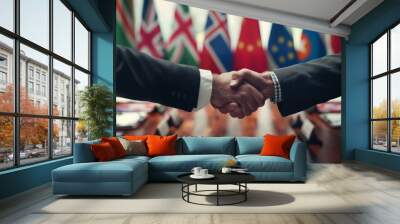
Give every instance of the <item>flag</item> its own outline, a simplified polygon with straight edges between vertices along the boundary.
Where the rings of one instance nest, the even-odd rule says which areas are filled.
[[[135,45],[135,37],[133,17],[131,8],[128,3],[128,0],[117,0],[116,3],[116,42],[118,45],[122,45],[128,47],[134,47]]]
[[[177,5],[175,12],[175,22],[173,25],[173,31],[171,36],[166,46],[166,59],[167,59],[175,63],[185,64],[192,65],[198,65],[199,57],[197,50],[197,45],[196,41],[194,37],[194,31],[192,25],[192,20],[189,11],[189,7],[185,5]]]
[[[294,48],[293,40],[292,36],[284,25],[274,24],[272,26],[268,44],[268,52],[270,53],[271,57],[275,63],[276,66],[280,68],[289,66],[298,63],[296,52]]]
[[[232,66],[233,60],[232,54],[230,46],[230,37],[228,32],[227,21],[227,16],[222,13],[210,11],[208,14],[207,20],[205,28],[205,37],[203,49],[201,55],[201,68],[210,70],[214,73],[218,74],[232,70]]]
[[[303,30],[301,37],[301,45],[300,49],[297,50],[297,56],[299,61],[302,62],[308,61],[314,59],[319,58],[326,55],[326,48],[324,43],[319,33],[312,31],[307,30]]]
[[[138,37],[138,41],[137,48],[141,51],[146,53],[156,58],[164,58],[164,51],[163,47],[164,45],[158,20],[153,0],[144,0],[143,5],[142,18],[142,22],[140,30],[140,33]]]
[[[330,38],[330,44],[332,52],[332,53],[336,54],[340,54],[341,52],[341,37],[333,35],[331,35]]]
[[[241,30],[238,43],[234,55],[234,69],[238,70],[242,68],[247,68],[259,72],[263,72],[267,70],[267,60],[265,52],[262,46],[259,27],[258,21],[253,19],[246,18],[242,21]]]

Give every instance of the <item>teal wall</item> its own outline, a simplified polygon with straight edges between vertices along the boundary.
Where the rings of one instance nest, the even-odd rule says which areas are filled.
[[[92,33],[91,41],[92,47],[92,63],[91,67],[92,73],[92,82],[105,84],[111,89],[115,97],[114,76],[114,35],[115,13],[115,0],[66,0],[89,27]],[[72,163],[72,157],[49,161],[42,163],[22,167],[0,172],[0,199],[16,194],[47,183],[51,180],[51,171],[56,168],[62,166]],[[115,112],[112,118],[114,126],[110,127],[110,132],[115,132]]]
[[[369,53],[368,44],[392,25],[400,22],[400,0],[386,0],[376,8],[365,16],[352,26],[349,38],[345,43],[345,47],[343,59],[344,73],[342,91],[344,109],[342,115],[343,122],[342,129],[343,130],[342,149],[343,158],[349,160],[353,159],[392,170],[399,170],[400,164],[400,156],[390,155],[375,151],[369,150],[369,79]]]

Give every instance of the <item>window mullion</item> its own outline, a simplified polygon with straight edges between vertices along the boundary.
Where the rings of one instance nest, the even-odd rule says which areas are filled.
[[[72,43],[72,48],[71,50],[72,62],[74,66],[71,67],[72,71],[71,72],[71,89],[72,93],[71,98],[72,102],[71,109],[71,117],[75,118],[75,19],[74,21],[75,16],[75,12],[73,10],[71,15],[72,31],[71,33],[72,37],[71,39]],[[77,121],[73,120],[71,126],[72,126],[71,135],[71,147],[72,155],[74,154],[75,136],[75,130],[76,122]]]
[[[388,90],[387,95],[388,101],[387,99],[388,104],[387,102],[388,117],[390,118],[392,117],[391,106],[391,74],[388,74],[387,77],[387,90]],[[391,152],[391,147],[392,143],[391,136],[392,121],[390,119],[387,124],[388,148],[388,152]],[[387,71],[391,70],[390,69],[390,28],[389,31],[387,33]]]
[[[14,77],[14,113],[20,113],[20,107],[19,103],[20,99],[20,46],[19,39],[15,37],[14,42],[14,61],[13,65]],[[20,138],[19,139],[20,133],[20,120],[18,116],[14,116],[14,127],[13,131],[14,131],[13,135],[14,145],[14,166],[19,166],[20,164],[19,142]],[[20,18],[19,14],[20,4],[20,0],[14,0],[14,29],[17,35],[19,35],[20,29]]]
[[[53,88],[53,59],[52,55],[49,55],[49,62],[48,81],[49,85],[48,86],[49,108],[48,112],[50,117],[48,120],[48,145],[49,159],[53,159],[53,121],[52,117],[53,113],[53,96],[52,92]],[[53,52],[53,0],[49,0],[49,48],[50,52]]]

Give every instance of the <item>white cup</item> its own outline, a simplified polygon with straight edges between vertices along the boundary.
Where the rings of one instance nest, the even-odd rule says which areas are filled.
[[[195,168],[192,168],[191,172],[195,175],[197,175],[198,176],[202,174],[200,173],[202,169],[202,167],[194,167]]]
[[[227,167],[222,167],[222,168],[221,172],[225,174],[225,173],[229,173],[233,170],[231,168]]]
[[[207,176],[208,174],[208,169],[201,169],[200,172],[200,176]]]

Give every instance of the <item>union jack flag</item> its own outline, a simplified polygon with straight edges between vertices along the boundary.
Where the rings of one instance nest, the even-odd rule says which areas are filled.
[[[144,0],[143,5],[142,20],[139,37],[138,38],[138,43],[137,48],[141,51],[150,55],[156,58],[164,58],[163,40],[161,34],[160,28],[153,0]]]
[[[230,37],[228,31],[227,22],[227,18],[225,14],[217,12],[210,11],[207,20],[205,30],[205,37],[203,49],[201,56],[201,68],[208,69],[217,74],[224,72],[231,71],[233,66],[233,59],[232,52],[230,46]]]

